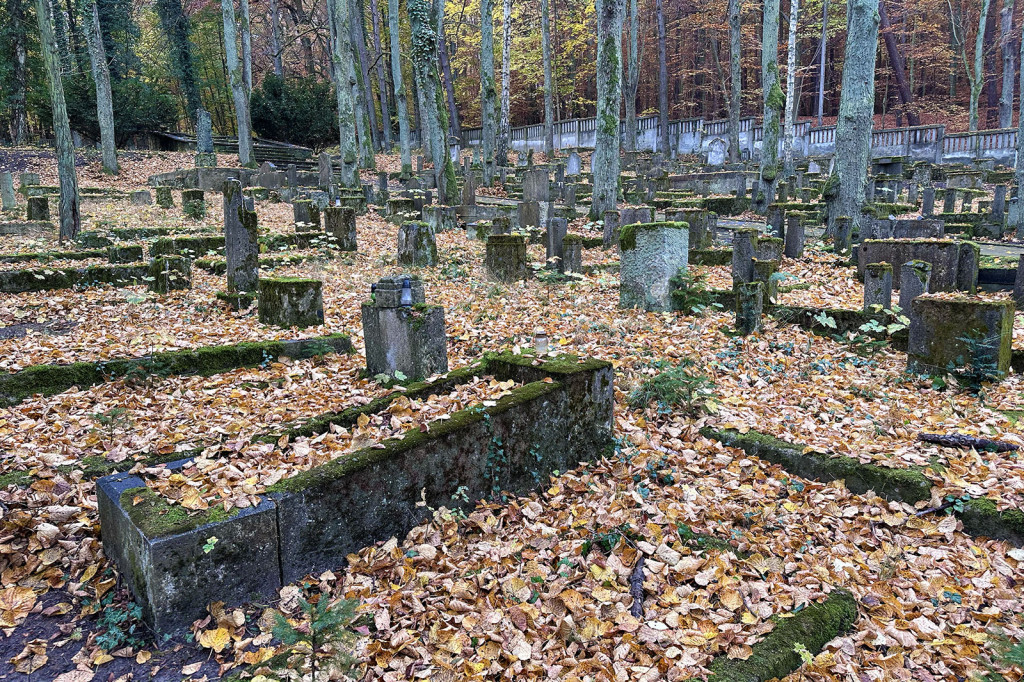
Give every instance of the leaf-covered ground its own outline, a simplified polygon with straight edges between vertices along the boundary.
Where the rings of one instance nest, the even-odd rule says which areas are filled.
[[[535,328],[545,328],[558,350],[610,360],[616,367],[616,434],[621,441],[614,456],[550,480],[540,494],[480,508],[464,520],[441,508],[433,521],[400,538],[359,552],[347,566],[283,589],[280,602],[227,609],[214,605],[193,641],[161,650],[109,614],[128,613],[125,595],[102,552],[91,465],[104,461],[128,469],[136,460],[206,448],[204,505],[219,497],[241,503],[284,468],[343,453],[357,436],[369,442],[510,389],[487,379],[416,404],[398,401],[390,414],[348,432],[254,449],[232,471],[230,453],[248,451],[252,437],[263,431],[373,399],[388,390],[359,374],[364,362],[359,307],[378,277],[394,273],[395,227],[372,215],[358,218],[360,253],[274,269],[274,274],[323,277],[326,325],[301,331],[266,328],[249,312],[231,313],[213,298],[224,279],[195,270],[192,291],[152,297],[141,286],[0,296],[0,324],[74,322],[63,336],[39,332],[0,342],[0,363],[9,372],[32,364],[141,355],[157,350],[344,331],[353,338],[356,355],[286,362],[270,357],[264,366],[203,377],[174,377],[108,384],[27,401],[0,412],[0,647],[16,671],[42,679],[78,680],[214,677],[277,654],[269,608],[299,620],[296,596],[360,598],[360,672],[372,679],[683,679],[701,676],[716,654],[741,658],[782,617],[843,587],[858,599],[859,617],[851,633],[838,639],[791,680],[951,680],[984,671],[997,632],[1019,639],[1024,633],[1024,552],[1009,545],[965,536],[953,516],[934,514],[800,478],[698,435],[701,425],[759,430],[818,450],[894,467],[918,467],[936,483],[933,505],[947,496],[991,497],[1001,508],[1024,508],[1021,456],[942,448],[917,442],[918,431],[962,432],[1024,444],[1024,427],[1000,411],[1024,410],[1024,379],[1016,374],[976,395],[905,375],[905,354],[887,349],[861,355],[856,347],[766,318],[765,331],[744,340],[731,336],[732,313],[714,311],[703,317],[620,310],[617,275],[606,270],[570,283],[493,284],[483,276],[483,245],[455,232],[439,235],[440,267],[417,272],[426,282],[428,302],[445,305],[450,367],[464,366],[487,350],[528,346]],[[694,418],[664,404],[630,409],[627,397],[642,381],[685,359],[715,382],[707,411]],[[785,303],[860,308],[851,270],[833,266],[834,257],[811,250],[806,260],[782,266],[812,288],[783,295]],[[174,213],[119,203],[90,206],[94,218],[195,229]],[[630,616],[629,579],[641,554],[645,557],[643,617]],[[261,227],[290,233],[289,207],[260,203]],[[588,248],[585,263],[615,262],[615,255]],[[219,222],[217,201],[210,201],[209,226]],[[732,547],[699,541],[695,534],[712,535]],[[4,237],[6,253],[30,250]],[[539,264],[544,251],[533,245],[530,256]]]

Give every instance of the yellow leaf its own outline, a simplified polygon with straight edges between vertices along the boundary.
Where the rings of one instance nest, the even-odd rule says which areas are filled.
[[[219,653],[230,643],[230,634],[226,628],[220,627],[214,630],[207,630],[200,633],[198,638],[201,646],[212,649],[214,652]]]
[[[209,506],[199,493],[198,489],[190,487],[186,489],[181,501],[181,506],[186,509],[193,510],[203,510],[208,509]]]

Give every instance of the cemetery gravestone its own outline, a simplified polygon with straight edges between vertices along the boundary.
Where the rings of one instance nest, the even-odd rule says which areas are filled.
[[[579,176],[582,172],[582,158],[576,151],[572,151],[569,155],[566,164],[566,175],[572,177]]]
[[[17,201],[13,181],[13,174],[7,171],[0,173],[0,199],[2,199],[2,210],[7,211],[17,210]]]
[[[225,236],[226,277],[228,294],[256,292],[259,283],[258,266],[259,243],[256,213],[245,209],[242,193],[242,187],[239,181],[233,179],[225,182],[223,188],[223,201]]]
[[[374,287],[372,300],[362,304],[361,310],[368,371],[369,376],[385,375],[393,378],[400,373],[413,381],[448,371],[447,346],[443,306],[426,305],[422,282],[409,276],[383,277]]]
[[[567,231],[567,221],[562,218],[552,218],[549,222],[545,242],[547,267],[563,271],[563,246]]]
[[[326,231],[331,240],[331,244],[340,251],[357,251],[357,237],[355,209],[344,206],[333,206],[325,208],[323,215]]]
[[[788,222],[785,239],[784,255],[789,258],[797,259],[802,257],[804,248],[805,236],[804,226],[802,216],[792,214],[786,217]]]
[[[863,308],[864,312],[877,312],[881,310],[890,310],[892,306],[891,299],[893,284],[893,270],[892,265],[885,263],[872,263],[865,267],[864,295]]]
[[[753,281],[753,260],[756,256],[756,252],[759,232],[756,228],[741,228],[733,231],[732,250],[732,274],[734,285],[738,283],[749,283]]]
[[[616,210],[606,210],[603,215],[603,247],[607,249],[618,242],[618,235],[620,227],[620,212]]]
[[[424,221],[409,221],[401,224],[398,234],[397,262],[402,265],[421,267],[432,267],[437,265],[438,256],[435,236],[429,224]]]
[[[759,332],[762,328],[763,304],[763,284],[757,280],[750,282],[734,282],[734,289],[736,301],[736,317],[735,322],[737,331],[740,335],[745,336]]]
[[[560,264],[562,273],[582,273],[583,269],[582,262],[582,253],[583,241],[582,236],[571,234],[566,236],[563,240],[562,257]]]
[[[199,108],[196,113],[196,148],[195,165],[200,168],[207,167],[216,167],[217,163],[216,154],[214,153],[212,131],[212,122],[209,114],[206,110]]]
[[[147,206],[152,204],[152,196],[150,192],[146,190],[139,190],[135,191],[132,191],[130,195],[130,204],[134,206]]]
[[[165,209],[173,208],[174,204],[172,188],[167,186],[159,186],[155,188],[156,202],[159,207]]]
[[[723,138],[715,138],[710,142],[707,157],[707,164],[710,166],[722,166],[727,158],[728,144]]]
[[[490,279],[500,282],[507,283],[528,279],[530,273],[530,269],[527,263],[527,253],[525,236],[519,235],[508,235],[503,234],[489,236],[486,242],[485,269]]]
[[[182,190],[182,210],[185,215],[195,220],[200,220],[205,217],[205,195],[203,190],[195,189]]]
[[[641,308],[651,311],[669,311],[673,309],[670,280],[688,267],[688,229],[685,223],[664,223],[635,224],[621,227],[619,234],[620,260],[620,308]]]
[[[187,289],[191,288],[191,260],[182,256],[164,256],[154,258],[149,267],[149,277],[148,288],[155,293],[166,294],[173,290]]]
[[[965,297],[945,298],[922,296],[915,299],[908,310],[910,321],[907,353],[908,357],[908,371],[925,374],[940,374],[956,368],[964,368],[976,376],[997,379],[1007,374],[1011,364],[1014,305],[1012,301],[987,302]]]
[[[50,220],[49,202],[47,196],[30,196],[27,200],[27,219],[30,221],[46,221]]]
[[[286,328],[294,327],[303,328],[324,324],[324,311],[322,293],[322,282],[318,280],[299,278],[278,278],[272,279],[264,278],[259,281],[259,294],[258,315],[260,323]]]
[[[918,297],[930,291],[929,286],[932,270],[932,265],[926,261],[914,260],[901,265],[899,305],[902,310],[909,310],[911,302]]]

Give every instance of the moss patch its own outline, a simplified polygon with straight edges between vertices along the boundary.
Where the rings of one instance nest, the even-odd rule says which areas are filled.
[[[636,234],[638,230],[669,229],[688,230],[688,224],[684,222],[656,222],[652,223],[637,223],[628,225],[619,229],[619,245],[621,250],[631,250],[636,248]]]
[[[226,513],[222,505],[213,506],[208,509],[192,514],[178,505],[172,505],[147,487],[143,486],[126,490],[121,494],[120,503],[135,526],[148,538],[152,538],[183,533],[207,524],[222,522],[234,517],[239,513],[238,508]],[[136,497],[141,498],[136,505],[132,503]]]

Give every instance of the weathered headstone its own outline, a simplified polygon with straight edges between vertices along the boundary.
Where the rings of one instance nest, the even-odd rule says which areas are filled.
[[[130,193],[130,205],[137,206],[147,206],[152,204],[152,194],[147,190],[137,190]]]
[[[1007,186],[1003,184],[997,184],[994,190],[994,197],[992,202],[991,215],[992,222],[999,227],[1000,237],[1005,221],[1006,202],[1007,190]]]
[[[412,381],[448,371],[447,346],[443,307],[434,305],[426,306],[422,282],[409,276],[383,277],[375,286],[372,300],[362,304],[362,321],[368,374],[372,376],[383,375],[395,378],[399,373]]]
[[[0,198],[2,198],[2,210],[7,211],[15,210],[17,207],[17,201],[13,181],[13,174],[7,171],[0,173]]]
[[[956,194],[954,190],[947,186],[943,194],[943,213],[951,213],[955,211],[955,204]]]
[[[979,378],[998,379],[1007,373],[1011,364],[1014,306],[1012,301],[981,301],[966,297],[940,297],[922,296],[914,300],[907,312],[910,319],[907,353],[908,359],[908,371],[926,374],[944,373],[953,368],[967,368]]]
[[[563,242],[561,263],[560,268],[563,273],[582,273],[583,269],[582,260],[582,254],[583,240],[580,235],[570,234],[564,237]]]
[[[402,265],[421,267],[437,266],[438,258],[435,235],[428,222],[423,221],[409,221],[401,224],[398,234],[397,262]]]
[[[289,164],[286,168],[286,180],[289,187],[293,188],[298,185],[297,174],[297,169],[295,164]]]
[[[326,232],[332,246],[340,251],[357,251],[357,238],[355,209],[345,206],[331,206],[324,209],[323,216]]]
[[[137,263],[143,261],[143,246],[139,245],[112,245],[107,247],[107,259],[110,264],[118,264]]]
[[[803,256],[805,237],[805,230],[802,216],[797,214],[791,214],[787,216],[787,227],[785,237],[784,256],[795,259]]]
[[[620,267],[620,308],[641,308],[652,311],[669,311],[673,309],[670,280],[688,267],[688,229],[685,223],[664,223],[630,224],[619,229]]]
[[[530,269],[527,263],[527,253],[525,236],[519,235],[508,235],[502,234],[489,236],[486,241],[485,269],[489,278],[496,281],[508,283],[516,281],[528,279],[530,273]]]
[[[566,166],[566,175],[571,177],[578,176],[582,173],[582,157],[575,151],[571,151],[567,159]]]
[[[431,228],[435,234],[456,229],[457,221],[456,207],[451,207],[432,205],[428,205],[423,207],[423,219],[430,224]]]
[[[755,258],[762,261],[766,261],[781,262],[784,251],[784,240],[776,237],[759,237],[755,249]]]
[[[476,194],[478,187],[478,178],[477,174],[470,171],[465,176],[462,189],[462,205],[467,206],[476,206]]]
[[[49,201],[47,196],[30,196],[27,200],[27,220],[32,221],[50,221]]]
[[[1016,270],[1015,281],[1012,297],[1018,309],[1024,311],[1024,253],[1019,258],[1018,266]]]
[[[881,310],[890,310],[892,306],[893,272],[893,265],[884,262],[868,264],[865,268],[864,293],[863,308],[865,312],[877,312]]]
[[[328,190],[332,187],[333,181],[333,172],[330,155],[323,151],[318,157],[318,185],[321,190]]]
[[[763,283],[758,281],[746,282],[734,282],[733,289],[735,294],[736,304],[736,313],[735,322],[737,333],[744,336],[759,332],[762,328],[763,302]]]
[[[769,226],[773,235],[779,238],[784,238],[785,232],[785,210],[778,203],[774,203],[767,206],[766,222]]]
[[[324,324],[324,310],[322,292],[322,282],[314,279],[294,278],[264,278],[259,281],[258,319],[261,323],[286,328],[294,327],[303,328]]]
[[[934,218],[928,219],[923,218],[919,219],[900,219],[892,221],[892,237],[899,239],[940,239],[945,236],[943,220]],[[884,238],[881,234],[874,238]]]
[[[753,281],[753,260],[756,256],[756,252],[759,232],[758,228],[741,228],[733,231],[732,250],[732,276],[734,284],[739,283],[749,283]]]
[[[168,186],[159,186],[155,188],[156,202],[159,207],[166,209],[173,208],[174,204],[172,188]]]
[[[736,196],[741,199],[746,198],[747,186],[747,179],[744,173],[739,173],[736,180],[737,185],[736,188]]]
[[[929,287],[932,270],[932,264],[921,260],[914,260],[905,263],[901,266],[899,294],[899,305],[903,311],[909,310],[911,302],[916,298],[930,291]]]
[[[537,169],[528,171],[523,174],[522,190],[523,198],[525,202],[535,201],[543,203],[551,200],[550,193],[550,183],[547,170],[543,169]]]
[[[710,166],[720,166],[724,164],[727,157],[728,148],[728,144],[724,139],[716,137],[709,144],[707,156],[707,164]]]
[[[182,210],[185,215],[195,220],[199,220],[205,217],[206,210],[205,201],[205,195],[203,190],[195,189],[182,190]]]
[[[639,207],[623,207],[620,211],[620,229],[629,225],[654,222],[655,213],[654,208],[645,206]]]
[[[603,247],[607,249],[618,243],[618,234],[620,227],[620,212],[616,210],[606,210],[603,215]]]
[[[253,292],[257,290],[259,278],[258,268],[259,246],[256,213],[245,209],[241,183],[235,179],[226,180],[223,186],[223,201],[227,289],[229,294]]]
[[[778,270],[780,260],[762,259],[760,257],[753,259],[753,281],[762,283],[763,290],[763,296],[772,304],[777,303],[778,297],[778,283],[777,278],[773,277]]]
[[[319,208],[309,199],[300,199],[293,202],[293,218],[296,225],[300,224],[314,226],[311,229],[319,230],[321,225],[320,214]]]
[[[28,172],[24,172],[19,175],[19,187],[21,188],[40,185],[41,180],[39,173]]]
[[[149,267],[148,287],[151,291],[162,294],[175,290],[191,288],[191,259],[181,256],[164,256],[153,259]]]
[[[916,182],[909,182],[907,190],[907,203],[911,205],[916,207],[918,200],[918,196],[919,190],[918,186]]]
[[[217,163],[216,155],[214,152],[212,132],[212,122],[209,114],[205,109],[199,108],[196,113],[196,146],[195,165],[200,168],[207,167],[216,167]]]
[[[562,264],[563,254],[563,243],[567,233],[567,221],[563,218],[551,218],[548,223],[545,241],[546,253],[546,260],[548,267],[562,271],[563,266]]]
[[[838,216],[835,220],[834,249],[835,253],[843,255],[850,253],[852,245],[853,219],[848,216]]]
[[[536,228],[541,224],[540,205],[537,201],[525,201],[517,203],[517,214],[520,231],[526,231],[532,228]]]
[[[935,190],[934,186],[928,186],[923,189],[922,196],[923,196],[922,203],[922,214],[924,217],[928,217],[934,214]]]

